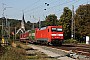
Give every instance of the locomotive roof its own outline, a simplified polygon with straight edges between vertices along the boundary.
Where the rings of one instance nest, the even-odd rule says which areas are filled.
[[[43,30],[47,28],[48,27],[55,27],[57,26],[47,26],[45,27],[40,28],[40,30]],[[57,27],[61,27],[62,29],[62,26],[58,26]]]

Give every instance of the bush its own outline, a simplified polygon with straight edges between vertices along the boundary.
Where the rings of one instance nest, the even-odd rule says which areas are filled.
[[[6,51],[6,49],[4,47],[0,46],[0,58]]]
[[[67,39],[69,40],[64,40],[64,43],[69,43],[73,44],[74,42],[74,44],[78,43],[78,41],[74,39]]]
[[[0,59],[1,60],[26,60],[26,55],[25,57],[26,52],[23,50],[22,49],[9,47],[5,53],[5,54],[2,55]]]

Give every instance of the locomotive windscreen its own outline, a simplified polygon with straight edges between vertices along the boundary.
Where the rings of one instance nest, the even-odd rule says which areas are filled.
[[[51,31],[54,32],[62,32],[62,28],[52,28]]]

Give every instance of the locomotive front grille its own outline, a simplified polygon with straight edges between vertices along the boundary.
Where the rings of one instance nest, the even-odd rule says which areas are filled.
[[[51,34],[51,36],[63,36],[63,34]]]
[[[51,34],[51,38],[55,40],[58,39],[63,39],[63,34]]]

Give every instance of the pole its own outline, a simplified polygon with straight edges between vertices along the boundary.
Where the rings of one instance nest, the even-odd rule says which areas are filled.
[[[40,17],[39,18],[39,30],[41,28],[41,24]]]
[[[87,4],[88,4],[88,0],[87,0]]]
[[[34,30],[34,24],[33,22],[33,26],[32,30]]]
[[[2,20],[2,38],[3,36],[3,26],[4,14],[4,9],[5,11],[4,5],[6,4],[2,3],[3,10],[2,17],[3,15]]]
[[[73,7],[73,14],[74,26],[74,40],[75,38],[75,24],[74,13],[74,5]]]
[[[71,31],[71,36],[72,40],[74,36],[74,31],[73,27],[75,27],[73,25],[74,21],[73,23],[74,19],[74,6],[72,4],[72,20]]]
[[[9,40],[10,38],[10,22],[9,24]]]
[[[3,20],[5,19],[5,16],[4,15],[5,13],[4,12],[6,10],[6,8],[12,8],[12,7],[4,7],[4,5],[6,5],[6,4],[2,3],[2,7],[3,7],[3,13],[2,13],[3,19],[2,19],[2,38],[4,34],[4,26],[3,26],[4,25],[4,21]],[[6,27],[7,27],[7,18],[6,18]],[[6,17],[8,17],[6,16]]]
[[[2,20],[2,38],[3,36],[3,18]]]
[[[15,28],[15,41],[16,39],[16,26]]]
[[[7,26],[7,14],[6,16],[6,28]]]

